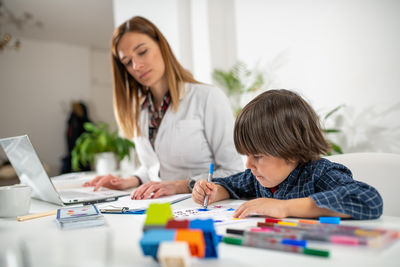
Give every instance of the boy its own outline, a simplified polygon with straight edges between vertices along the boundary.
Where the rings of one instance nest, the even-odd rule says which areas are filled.
[[[243,108],[235,121],[234,136],[235,147],[239,153],[247,155],[246,171],[224,178],[215,178],[209,183],[205,180],[198,181],[193,188],[192,199],[202,205],[207,194],[210,203],[230,198],[256,198],[243,203],[235,212],[234,217],[243,218],[253,213],[277,218],[294,217],[312,218],[323,216],[335,216],[344,218],[363,219],[374,219],[381,216],[383,205],[382,198],[374,188],[364,183],[353,180],[351,171],[344,166],[319,157],[330,149],[321,131],[318,118],[312,107],[297,94],[287,90],[269,90],[259,95]]]

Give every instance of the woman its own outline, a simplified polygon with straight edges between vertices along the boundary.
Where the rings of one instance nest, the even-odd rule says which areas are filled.
[[[156,26],[143,17],[134,17],[117,28],[112,36],[112,64],[114,87],[114,109],[119,127],[124,137],[133,139],[141,166],[139,170],[131,177],[123,179],[112,175],[98,176],[83,186],[95,186],[96,191],[101,185],[114,189],[123,189],[140,186],[132,194],[132,199],[143,199],[190,192],[196,180],[206,177],[210,163],[215,163],[214,177],[228,176],[243,169],[243,163],[233,144],[233,118],[227,98],[220,89],[199,83],[192,75],[179,64],[166,40]]]

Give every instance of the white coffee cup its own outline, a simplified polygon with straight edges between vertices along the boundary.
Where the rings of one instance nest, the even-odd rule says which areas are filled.
[[[0,217],[14,217],[27,214],[29,212],[31,200],[31,189],[29,186],[22,184],[14,184],[16,185],[6,186],[0,187]]]

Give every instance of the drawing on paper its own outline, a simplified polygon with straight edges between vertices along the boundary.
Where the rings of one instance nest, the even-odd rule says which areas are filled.
[[[233,223],[239,219],[233,217],[235,210],[238,206],[228,205],[215,205],[213,206],[209,206],[208,209],[197,208],[193,208],[177,210],[173,210],[174,218],[177,219],[213,219],[215,223],[221,224],[226,223]]]

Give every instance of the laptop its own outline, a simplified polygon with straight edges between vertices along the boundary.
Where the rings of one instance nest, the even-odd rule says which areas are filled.
[[[0,139],[0,144],[16,172],[21,182],[22,183],[28,185],[32,188],[32,197],[38,199],[60,205],[64,205],[81,203],[86,204],[104,202],[117,200],[121,196],[129,195],[129,193],[125,191],[114,190],[103,188],[101,190],[94,192],[92,187],[85,187],[62,189],[57,190],[53,183],[52,179],[50,179],[36,153],[27,135],[19,136]]]

